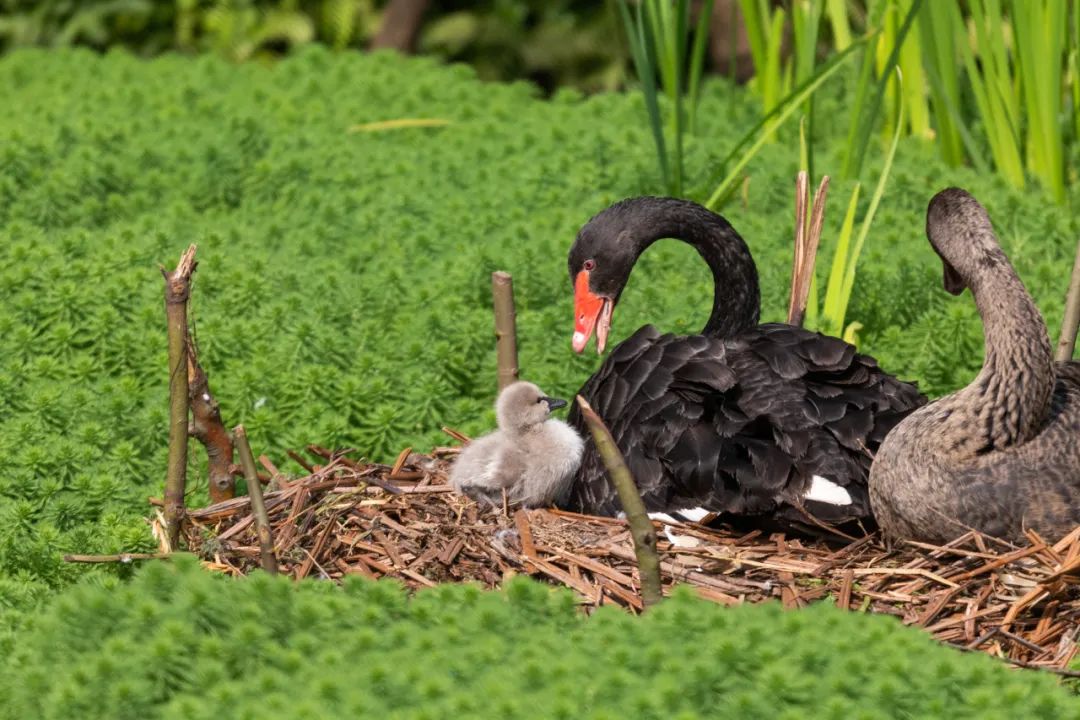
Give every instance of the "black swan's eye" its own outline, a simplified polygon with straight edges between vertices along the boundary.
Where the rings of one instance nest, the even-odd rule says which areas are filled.
[[[587,271],[594,269],[595,265],[595,261],[592,259],[587,259],[583,265],[583,269]]]

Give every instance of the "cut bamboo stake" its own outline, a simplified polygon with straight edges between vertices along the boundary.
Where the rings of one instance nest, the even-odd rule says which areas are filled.
[[[1080,243],[1078,243],[1077,250],[1066,300],[1066,304],[1059,341],[1054,358],[1061,363],[1071,360],[1074,353],[1078,327],[1080,323]]]
[[[219,404],[210,389],[207,375],[199,362],[197,348],[189,333],[186,340],[187,348],[188,392],[191,414],[190,434],[202,443],[207,453],[209,494],[212,505],[235,497],[235,483],[232,471],[234,456],[234,449],[231,438],[222,421]]]
[[[637,559],[641,585],[642,604],[646,609],[662,600],[660,567],[655,529],[648,515],[636,484],[611,434],[601,419],[582,396],[578,395],[576,399],[595,442],[598,451],[618,493],[630,530]]]
[[[167,320],[170,411],[168,462],[165,492],[165,516],[167,527],[167,537],[173,550],[178,547],[181,523],[184,513],[184,498],[186,483],[188,423],[187,324],[187,302],[190,295],[191,278],[196,266],[195,258],[196,245],[192,244],[183,254],[175,270],[171,272],[160,266],[165,283],[164,289]]]
[[[803,326],[819,246],[828,187],[830,180],[829,176],[824,176],[814,197],[813,205],[808,218],[807,213],[810,203],[808,174],[804,171],[799,171],[796,183],[796,212],[795,245],[792,269],[791,291],[788,312],[788,325]]]
[[[494,305],[498,371],[498,387],[500,391],[508,385],[518,380],[519,374],[516,338],[516,315],[511,274],[501,271],[497,271],[492,273],[492,286]]]
[[[270,574],[277,574],[278,570],[269,518],[264,502],[261,485],[258,479],[253,455],[246,435],[246,431],[243,425],[239,425],[234,428],[234,438],[246,479],[260,547],[260,559],[263,570]]]

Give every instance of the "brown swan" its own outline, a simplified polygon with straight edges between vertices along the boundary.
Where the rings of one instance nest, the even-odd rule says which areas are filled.
[[[925,400],[913,385],[899,381],[843,340],[783,324],[758,324],[760,299],[756,267],[744,241],[724,218],[690,201],[645,196],[621,201],[596,215],[579,232],[567,259],[575,296],[574,349],[580,353],[595,330],[599,350],[603,350],[614,309],[639,254],[662,237],[691,243],[711,269],[715,284],[712,312],[700,335],[676,336],[646,325],[616,347],[580,392],[609,426],[641,490],[647,509],[658,513],[694,508],[738,515],[757,515],[804,524],[871,519],[866,480],[873,453],[892,427]],[[620,510],[618,499],[576,405],[567,420],[586,438],[582,462],[563,507],[580,512],[613,515]]]
[[[938,193],[928,204],[926,232],[944,267],[944,289],[955,295],[970,287],[984,326],[985,356],[982,370],[971,384],[914,412],[894,429],[881,446],[870,474],[871,505],[882,528],[891,537],[945,543],[972,528],[1008,540],[1020,539],[1027,527],[1055,541],[1080,523],[1080,362],[1054,363],[1045,322],[1000,246],[985,209],[966,191],[951,187]]]

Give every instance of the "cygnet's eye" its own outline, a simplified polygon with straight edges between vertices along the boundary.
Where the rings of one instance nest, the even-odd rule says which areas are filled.
[[[536,402],[539,404],[539,403],[543,402],[544,398],[542,396],[538,398]]]
[[[595,268],[595,261],[592,259],[587,259],[583,265],[583,270],[590,271]]]

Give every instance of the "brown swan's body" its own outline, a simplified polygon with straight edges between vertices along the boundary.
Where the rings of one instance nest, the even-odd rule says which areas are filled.
[[[613,308],[639,255],[658,238],[677,238],[694,246],[713,272],[715,287],[712,315],[700,335],[676,336],[645,326],[617,346],[579,392],[607,423],[638,484],[648,510],[662,512],[693,508],[807,524],[870,519],[866,480],[874,450],[899,420],[925,401],[913,385],[899,381],[844,341],[784,324],[759,324],[759,293],[756,267],[745,243],[725,219],[689,201],[646,197],[622,201],[598,214],[580,230],[567,262],[575,292],[575,350],[582,350],[594,330],[602,350]],[[567,420],[586,438],[582,462],[563,507],[581,512],[611,515],[621,510],[618,498],[576,405]]]
[[[1005,539],[1019,539],[1027,527],[1050,539],[1059,538],[1080,523],[1080,362],[1054,363],[1045,322],[998,243],[985,210],[970,194],[952,187],[937,194],[928,205],[927,235],[943,262],[946,288],[955,295],[970,287],[984,324],[985,358],[982,371],[971,384],[914,412],[895,428],[882,445],[870,473],[871,505],[880,524],[889,537],[948,542],[971,528]]]

